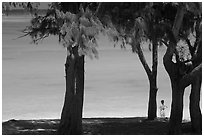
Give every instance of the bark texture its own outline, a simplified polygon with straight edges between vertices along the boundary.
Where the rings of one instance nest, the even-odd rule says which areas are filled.
[[[158,92],[157,83],[157,74],[158,58],[158,47],[157,42],[155,37],[153,37],[153,43],[152,58],[152,62],[153,62],[151,75],[149,80],[150,84],[149,101],[148,108],[148,119],[150,120],[154,120],[157,116],[157,99],[156,101],[157,95],[157,90]]]
[[[195,129],[201,131],[198,129],[201,129],[201,121],[197,121],[200,120],[201,120],[201,114],[199,105],[200,99],[200,93],[201,79],[198,78],[202,75],[201,72],[201,65],[200,65],[192,70],[191,72],[185,75],[181,75],[179,70],[180,68],[178,64],[174,63],[169,59],[165,58],[167,54],[167,52],[164,58],[164,64],[165,68],[169,75],[171,81],[172,93],[172,99],[171,112],[169,126],[169,134],[181,134],[181,128],[183,109],[183,96],[185,88],[191,83],[192,83],[192,89],[190,97],[190,109],[192,124],[194,128]]]
[[[148,109],[148,120],[154,120],[157,116],[157,99],[156,101],[157,95],[157,90],[158,92],[157,83],[157,75],[158,57],[158,46],[156,41],[156,37],[154,37],[153,40],[152,61],[152,70],[151,70],[146,61],[145,57],[141,48],[140,43],[139,43],[135,41],[133,42],[138,45],[136,45],[137,49],[137,53],[142,64],[145,70],[148,77],[149,83],[149,92]]]
[[[184,89],[180,89],[179,84],[179,82],[175,80],[171,80],[172,92],[172,98],[171,111],[169,127],[169,134],[181,134],[182,114],[183,116],[183,99]]]
[[[148,119],[150,120],[154,120],[157,116],[157,102],[156,97],[157,99],[157,93],[158,89],[156,85],[155,81],[151,80],[150,85],[149,97],[148,110]]]
[[[74,49],[74,53],[72,55],[68,56],[67,55],[66,65],[65,63],[66,83],[66,90],[64,104],[62,112],[61,117],[60,125],[58,130],[58,134],[68,134],[73,135],[82,134],[82,113],[83,107],[84,87],[84,56],[78,56],[77,53],[77,49]]]
[[[200,97],[199,92],[200,94],[200,87],[201,81],[197,80],[202,74],[201,69],[202,71],[202,63],[196,65],[188,72],[184,72],[180,62],[177,56],[178,54],[176,50],[177,39],[179,32],[183,19],[183,17],[185,13],[184,6],[180,5],[177,10],[177,14],[175,18],[174,24],[171,33],[169,34],[170,42],[167,46],[167,50],[164,56],[163,61],[166,70],[169,75],[171,81],[172,93],[172,98],[171,113],[169,125],[169,134],[181,134],[182,112],[183,114],[183,96],[185,88],[192,84],[192,88],[190,100],[191,100],[190,106],[191,112],[192,124],[194,128],[200,129],[201,125],[198,121],[198,119],[201,119],[201,115],[199,105]],[[171,61],[174,55],[176,58],[176,62]],[[195,121],[197,122],[199,123],[195,123]],[[199,118],[196,117],[198,116]]]
[[[169,33],[170,43],[169,43],[165,54],[163,58],[163,63],[166,70],[169,75],[171,81],[172,93],[172,97],[171,112],[169,126],[169,134],[180,134],[181,132],[181,127],[183,108],[183,99],[184,89],[181,89],[180,86],[181,75],[179,73],[179,66],[175,63],[172,60],[173,57],[175,52],[176,43],[179,31],[180,28],[182,23],[184,14],[184,10],[181,5],[181,7],[178,7],[177,12],[172,30],[173,31]]]
[[[202,78],[201,77],[197,77],[193,82],[191,86],[192,87],[190,97],[190,113],[192,126],[192,130],[196,133],[198,134],[202,134],[202,116],[200,108],[200,96],[201,86],[201,82]]]

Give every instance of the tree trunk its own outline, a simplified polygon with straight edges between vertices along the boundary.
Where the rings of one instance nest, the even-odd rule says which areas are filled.
[[[192,83],[192,87],[190,97],[190,113],[192,126],[192,130],[196,133],[198,134],[202,134],[202,116],[200,108],[200,98],[201,82],[201,77],[199,77]]]
[[[148,111],[148,120],[153,120],[157,117],[156,113],[157,115],[157,104],[156,100],[157,94],[157,90],[158,90],[155,82],[157,81],[154,80],[150,80],[150,87],[149,96]]]
[[[171,112],[169,126],[169,134],[181,134],[182,115],[183,113],[183,96],[185,87],[183,88],[179,88],[181,87],[180,85],[182,81],[181,80],[182,76],[179,73],[179,67],[176,63],[172,62],[172,58],[174,50],[172,47],[173,47],[175,43],[172,43],[170,40],[170,43],[167,49],[163,59],[163,63],[166,70],[169,75],[171,83],[172,91],[172,97]]]
[[[84,87],[84,56],[79,57],[76,53],[69,56],[67,56],[66,65],[65,63],[66,83],[66,88],[65,99],[63,108],[61,116],[60,125],[59,124],[58,134],[71,134],[75,135],[78,134],[82,134],[82,111],[83,107]]]
[[[172,97],[171,112],[169,126],[169,134],[181,134],[182,117],[183,115],[183,99],[184,89],[180,89],[179,84],[180,84],[179,81],[175,80],[176,79],[172,80],[171,78],[172,93]]]
[[[181,88],[181,85],[183,81],[181,81],[182,76],[179,73],[179,69],[177,64],[173,63],[171,59],[172,59],[172,55],[171,53],[172,49],[168,48],[164,56],[163,61],[165,68],[169,75],[171,83],[172,91],[172,97],[171,112],[169,124],[169,134],[181,134],[182,117],[183,113],[183,96],[185,87],[183,88]]]
[[[170,54],[169,48],[168,48],[164,57],[164,64],[165,68],[169,75],[171,81],[172,91],[172,98],[171,113],[169,125],[169,134],[181,134],[182,117],[183,111],[183,97],[184,91],[186,87],[193,83],[195,83],[195,85],[193,84],[192,88],[191,99],[192,97],[191,101],[194,101],[192,100],[193,98],[195,102],[191,102],[193,107],[191,107],[192,112],[193,110],[193,114],[195,117],[196,114],[196,118],[194,117],[194,120],[196,119],[196,123],[198,121],[197,117],[199,114],[199,104],[200,96],[198,92],[200,92],[200,87],[201,81],[198,81],[195,79],[200,78],[201,78],[202,73],[201,72],[202,68],[202,64],[201,64],[193,69],[190,73],[184,75],[180,75],[179,72],[179,66],[171,61],[171,58],[168,57],[169,52]],[[195,108],[194,109],[195,105],[198,110],[194,110]],[[201,116],[202,115],[198,116],[201,117]]]
[[[157,73],[158,55],[158,49],[156,42],[153,42],[153,46],[152,57],[153,62],[152,71],[150,69],[147,63],[139,42],[134,41],[135,46],[136,45],[138,53],[139,58],[145,70],[149,80],[150,87],[149,94],[148,111],[148,120],[154,120],[157,116],[157,105],[156,100],[158,87],[157,89]]]
[[[152,69],[151,76],[149,76],[150,89],[149,96],[148,113],[148,119],[150,120],[154,120],[157,116],[157,100],[156,102],[158,88],[157,87],[157,74],[158,58],[158,47],[155,35],[153,38],[153,43],[152,58],[153,66],[152,64]]]
[[[170,41],[170,43],[168,44],[166,52],[163,58],[163,63],[167,72],[169,75],[171,81],[172,91],[172,97],[171,112],[169,126],[169,134],[181,134],[181,129],[183,110],[183,99],[184,89],[186,88],[180,88],[180,81],[182,77],[181,76],[179,73],[179,67],[177,63],[172,62],[172,58],[175,52],[176,52],[176,48],[179,31],[182,24],[185,11],[183,4],[182,3],[177,7],[177,11],[172,29],[172,34],[170,33],[168,34]]]

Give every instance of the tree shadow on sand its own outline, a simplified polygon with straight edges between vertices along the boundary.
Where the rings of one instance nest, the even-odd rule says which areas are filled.
[[[84,118],[83,121],[83,134],[86,135],[166,135],[168,132],[168,120],[158,119],[151,121],[145,119],[147,118],[143,117],[135,117],[133,118]],[[43,119],[41,120],[10,120],[6,122],[2,123],[2,134],[5,135],[55,135],[57,134],[57,130],[60,121],[57,119]],[[182,130],[183,134],[194,134],[191,129],[191,123],[189,122],[183,122],[182,126]]]

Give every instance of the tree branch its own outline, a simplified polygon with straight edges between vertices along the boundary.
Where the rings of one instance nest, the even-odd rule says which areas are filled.
[[[170,46],[168,47],[165,54],[163,58],[163,63],[166,70],[170,75],[174,70],[173,68],[177,67],[176,66],[176,65],[172,60],[173,54],[172,53],[174,52],[172,48],[168,48],[172,45],[168,45]],[[172,44],[171,41],[170,44]]]
[[[150,78],[152,74],[152,70],[151,72],[150,68],[147,63],[142,50],[139,42],[133,42],[133,43],[138,45],[136,45],[138,52],[139,53],[137,53],[142,64],[146,72],[149,79],[150,79]]]
[[[165,57],[172,58],[173,54],[175,50],[177,41],[180,28],[183,20],[184,14],[184,9],[183,4],[180,4],[177,9],[177,12],[174,22],[172,29],[172,30],[167,29],[167,32],[170,40],[170,44],[169,44],[168,48],[172,48],[170,49],[169,50],[168,56]]]
[[[94,14],[95,14],[97,17],[99,13],[102,9],[102,5],[101,7],[102,3],[100,2]]]
[[[177,67],[175,66],[176,64],[172,62],[172,58],[174,53],[175,53],[175,50],[177,43],[178,36],[181,25],[183,20],[184,14],[185,13],[183,4],[180,4],[177,9],[177,12],[174,22],[172,29],[173,30],[169,30],[167,27],[167,30],[166,30],[168,34],[170,41],[170,43],[169,43],[165,54],[163,58],[163,62],[166,70],[168,73],[172,73],[173,72],[173,68]]]
[[[173,26],[172,31],[174,35],[175,39],[178,39],[178,36],[181,25],[183,20],[184,14],[184,7],[182,3],[180,4],[179,5],[177,9],[177,12]]]
[[[95,13],[94,13],[100,20],[104,14],[105,10],[107,4],[104,2],[100,2],[97,8]]]
[[[196,47],[193,47],[191,44],[189,39],[187,38],[185,38],[185,40],[187,44],[190,51],[192,58],[194,55],[194,54]]]
[[[182,79],[180,81],[180,88],[183,89],[190,85],[194,81],[196,77],[202,77],[202,63],[196,67],[188,74],[184,75]]]
[[[156,80],[157,74],[158,60],[158,47],[156,38],[153,36],[152,45],[153,43],[152,57],[152,75]]]
[[[169,44],[165,41],[161,39],[160,40],[168,49]]]

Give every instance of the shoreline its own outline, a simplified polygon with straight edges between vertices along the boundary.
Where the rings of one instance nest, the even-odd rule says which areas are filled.
[[[101,120],[99,119],[105,120],[103,119],[107,119],[111,120],[110,119],[114,120],[119,119],[147,119],[147,117],[143,116],[139,116],[141,117],[84,117],[81,119],[86,120],[90,120],[88,119],[92,120],[97,119]],[[25,119],[18,119],[13,118],[6,120],[2,120],[2,123],[5,123],[11,121],[36,121],[40,120],[38,121],[45,120],[60,120],[60,118],[41,118]],[[189,119],[182,119],[182,123],[191,122],[191,120]],[[163,119],[161,117],[157,117],[156,119],[155,117],[155,120],[159,120]],[[167,117],[168,119],[170,118],[168,117]]]

